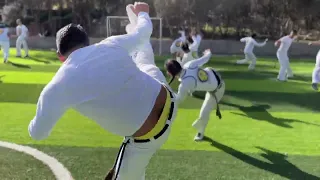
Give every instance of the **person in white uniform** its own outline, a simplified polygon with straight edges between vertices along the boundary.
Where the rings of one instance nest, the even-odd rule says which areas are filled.
[[[10,45],[10,41],[9,36],[10,36],[9,29],[4,23],[0,23],[0,44],[1,48],[3,51],[4,64],[5,63],[9,62],[8,61]]]
[[[180,36],[178,39],[174,40],[171,46],[170,47],[170,53],[174,55],[174,59],[175,57],[176,59],[181,61],[181,55],[183,52],[181,48],[182,43],[186,42],[186,37],[185,30],[181,30],[177,32],[181,35]]]
[[[245,37],[240,39],[241,42],[245,43],[245,47],[244,51],[245,59],[241,60],[239,60],[235,63],[240,64],[244,64],[250,61],[251,63],[249,65],[248,69],[250,70],[254,70],[256,65],[256,57],[254,53],[253,52],[255,46],[260,47],[261,47],[265,46],[268,39],[265,39],[265,41],[261,43],[259,43],[255,40],[256,36],[256,34],[252,34],[252,36],[250,37]]]
[[[187,40],[189,41],[190,45],[189,49],[191,50],[192,54],[193,57],[195,58],[199,58],[198,53],[199,49],[203,36],[203,32],[201,31],[197,31],[196,28],[192,28],[191,32],[188,39]]]
[[[317,91],[320,89],[318,89],[318,85],[320,82],[320,50],[319,50],[316,57],[316,62],[312,75],[312,88]],[[316,41],[318,42],[309,42],[309,45],[314,45],[312,44],[320,45],[320,41]]]
[[[183,43],[182,42],[181,48],[183,52],[183,55],[181,60],[176,60],[182,65],[180,66],[184,66],[185,63],[186,65],[186,63],[195,59],[192,54],[193,53],[189,48],[189,43],[187,42]]]
[[[293,41],[297,34],[297,32],[296,30],[292,30],[290,34],[286,36],[283,37],[275,42],[275,46],[277,47],[279,46],[278,50],[277,51],[277,56],[280,66],[279,73],[277,79],[277,80],[281,81],[285,81],[289,78],[291,78],[293,77],[293,73],[291,68],[290,65],[288,54],[288,50],[289,50],[291,46]]]
[[[114,134],[125,137],[120,149],[114,165],[105,178],[109,180],[144,180],[146,168],[152,156],[167,140],[170,132],[171,124],[175,118],[177,109],[175,101],[175,95],[167,85],[165,77],[153,62],[153,52],[146,49],[149,45],[153,27],[149,14],[149,4],[138,2],[128,8],[135,16],[128,19],[136,19],[136,22],[130,21],[134,29],[127,34],[123,35],[110,37],[96,44],[89,45],[89,39],[85,31],[80,25],[70,24],[59,30],[56,37],[57,51],[59,58],[63,63],[59,70],[41,93],[37,105],[36,115],[29,125],[29,135],[36,140],[41,140],[47,137],[61,116],[71,107],[94,121],[106,130]],[[136,51],[137,53],[135,61],[129,56]]]
[[[224,95],[225,89],[225,84],[220,75],[217,71],[210,67],[202,68],[203,65],[208,62],[212,54],[210,50],[206,50],[201,58],[191,61],[187,63],[182,67],[178,62],[174,60],[170,60],[166,62],[165,67],[168,74],[172,76],[172,80],[168,83],[171,84],[175,78],[179,78],[180,83],[177,94],[176,99],[178,104],[182,102],[188,94],[190,94],[195,91],[206,91],[205,99],[202,105],[200,112],[199,118],[194,122],[192,126],[198,131],[194,139],[195,141],[199,141],[203,139],[206,127],[210,118],[210,112],[214,109],[216,109],[216,114],[220,119],[222,118],[221,113],[219,107],[219,103]]]
[[[17,57],[21,57],[21,47],[23,46],[25,53],[25,57],[27,57],[30,55],[28,54],[29,50],[28,45],[26,39],[27,41],[28,33],[28,28],[23,24],[22,23],[21,19],[17,19],[16,24],[17,22],[16,33],[17,37],[18,37],[16,41],[16,51],[17,51],[16,55]]]

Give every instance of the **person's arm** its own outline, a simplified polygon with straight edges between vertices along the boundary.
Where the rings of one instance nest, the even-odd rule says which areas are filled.
[[[189,67],[200,67],[207,63],[210,59],[212,55],[211,51],[209,49],[205,51],[203,56],[201,58],[190,61],[189,62],[188,68]]]
[[[193,91],[196,85],[196,79],[195,79],[191,77],[187,77],[187,78],[182,80],[181,84],[179,85],[178,92],[176,98],[176,102],[179,104],[184,101],[184,100],[188,94],[189,91]]]
[[[267,41],[261,42],[263,43],[260,43],[256,42],[253,38],[253,41],[254,45],[258,47],[262,47],[265,46]]]
[[[241,42],[245,43],[247,41],[247,37],[243,37],[245,38],[241,38],[240,41]]]
[[[282,37],[282,38],[276,41],[275,44],[276,47],[280,46],[285,37]]]
[[[310,45],[320,45],[320,41],[312,41],[314,42],[311,41],[307,44]]]
[[[16,36],[19,36],[20,34],[20,29],[17,25],[16,30]]]
[[[193,51],[194,52],[195,50],[196,52],[199,46],[199,42],[195,36],[192,36],[193,43],[189,46],[190,51]]]
[[[63,95],[64,93],[58,85],[49,83],[43,90],[40,95],[37,105],[36,115],[30,123],[28,127],[29,134],[33,139],[37,140],[41,140],[49,136],[53,127],[54,127],[57,122],[65,112],[70,106],[68,105],[67,100]]]
[[[140,12],[138,15],[138,22],[136,27],[134,31],[128,34],[116,36],[112,36],[102,41],[102,43],[107,42],[115,43],[116,45],[120,46],[128,51],[129,55],[130,54],[134,51],[142,46],[149,41],[153,30],[152,23],[148,13],[146,12]]]

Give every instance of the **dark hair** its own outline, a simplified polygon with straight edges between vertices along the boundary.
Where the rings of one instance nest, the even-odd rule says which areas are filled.
[[[183,42],[181,46],[181,50],[182,49],[184,53],[189,53],[190,52],[189,45],[187,42]]]
[[[82,26],[77,24],[73,24],[71,23],[62,28],[57,32],[56,37],[57,52],[58,52],[62,55],[63,55],[71,50],[76,47],[81,46],[88,46],[89,44],[89,39],[87,34]]]
[[[169,83],[169,85],[171,84],[177,75],[181,72],[182,68],[179,62],[175,60],[171,59],[169,60],[167,60],[165,64],[165,66],[166,70],[170,73],[172,77]]]
[[[257,34],[253,33],[251,36],[252,38],[256,38]]]
[[[291,31],[295,34],[299,33],[297,31],[297,30],[294,29]]]
[[[188,35],[187,37],[187,41],[191,44],[194,42],[192,38],[192,36]]]

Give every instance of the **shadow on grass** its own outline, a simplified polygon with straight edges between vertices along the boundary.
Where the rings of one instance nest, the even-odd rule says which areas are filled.
[[[267,104],[281,106],[284,108],[280,110],[292,111],[296,111],[300,108],[305,108],[309,110],[319,112],[320,110],[319,102],[320,98],[320,94],[312,92],[308,93],[298,93],[276,92],[266,92],[254,91],[250,92],[242,91],[226,91],[225,96],[235,97],[236,98],[261,104]],[[205,96],[205,92],[198,92],[198,91],[193,93],[193,97],[198,99],[203,100]],[[186,108],[198,108],[199,104],[192,103],[194,104],[182,104],[181,107]]]
[[[4,83],[3,82],[1,79],[7,75],[1,75],[0,78],[0,83]]]
[[[9,61],[8,60],[8,64],[12,65],[13,66],[18,68],[31,69],[31,66],[23,64],[16,63]]]
[[[268,171],[272,173],[277,174],[285,178],[292,180],[300,180],[304,179],[309,180],[319,180],[320,178],[318,177],[303,171],[298,168],[298,167],[291,163],[287,160],[285,155],[264,148],[258,147],[256,147],[264,152],[260,155],[271,162],[272,163],[265,162],[250,156],[237,150],[225,145],[218,142],[206,136],[203,140],[209,142],[214,147],[240,160],[246,163],[261,169],[264,170]]]
[[[293,122],[301,123],[309,125],[320,126],[320,125],[312,123],[310,123],[298,120],[285,118],[281,118],[275,117],[267,111],[271,108],[269,105],[261,105],[243,106],[227,102],[222,102],[221,104],[237,108],[244,113],[246,114],[244,116],[244,114],[232,112],[233,114],[241,116],[248,117],[255,120],[262,121],[266,121],[270,123],[281,127],[288,128],[294,128],[288,123],[295,123]]]
[[[28,58],[34,61],[46,64],[51,64],[51,62],[50,61],[42,60],[34,57],[30,57]]]

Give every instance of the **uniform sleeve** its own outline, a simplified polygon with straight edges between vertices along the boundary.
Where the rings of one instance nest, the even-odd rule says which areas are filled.
[[[193,42],[189,47],[190,51],[197,51],[198,45],[199,47],[199,42],[197,38],[194,36],[192,36]]]
[[[187,78],[182,80],[181,84],[179,85],[178,92],[176,98],[177,103],[180,104],[185,99],[188,94],[189,91],[193,91],[195,88],[196,84],[196,80],[190,77]]]
[[[253,41],[254,45],[258,47],[262,47],[266,45],[266,41],[265,41],[261,43],[256,42],[253,38]]]
[[[195,60],[190,61],[188,65],[188,67],[192,67],[190,68],[196,67],[200,67],[207,63],[210,59],[212,55],[211,53],[204,55],[200,58]]]
[[[105,43],[110,42],[115,44],[127,50],[130,55],[132,53],[149,41],[152,33],[153,28],[151,20],[148,13],[144,12],[140,12],[138,16],[138,21],[135,30],[128,34],[116,36],[112,36],[101,42],[101,43]]]
[[[241,37],[240,42],[246,42],[247,40],[247,38],[245,37],[243,38],[242,39]]]
[[[28,128],[29,134],[33,139],[37,140],[41,140],[49,136],[50,132],[57,122],[65,112],[70,106],[67,99],[62,95],[64,94],[60,87],[56,84],[51,84],[49,83],[43,90],[40,95],[37,105],[36,114],[33,119],[30,123]]]

